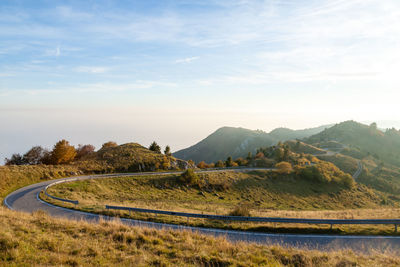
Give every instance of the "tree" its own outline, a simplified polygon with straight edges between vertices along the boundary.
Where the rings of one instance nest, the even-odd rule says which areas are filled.
[[[52,164],[65,164],[69,163],[74,160],[74,159],[76,155],[76,151],[74,147],[70,145],[68,141],[65,140],[61,140],[55,145],[51,153],[51,160]]]
[[[278,147],[275,151],[275,160],[278,162],[282,161],[284,156],[284,152],[282,148],[280,147]]]
[[[118,146],[116,142],[110,141],[108,142],[107,142],[102,145],[102,149],[107,148],[113,147],[117,147]]]
[[[150,146],[149,145],[149,150],[153,151],[157,153],[161,154],[161,148],[154,140]]]
[[[284,174],[288,174],[292,172],[293,170],[292,165],[288,162],[283,161],[281,162],[280,162],[276,164],[276,168],[277,168],[279,173]]]
[[[170,156],[171,156],[171,151],[169,146],[168,144],[165,148],[164,153],[165,155]]]
[[[79,159],[85,156],[94,152],[95,151],[95,147],[94,146],[89,144],[87,145],[82,145],[80,144],[76,150],[77,154],[76,155],[76,159]]]
[[[244,159],[240,157],[236,159],[235,162],[237,164],[239,165],[237,166],[244,166],[248,165],[248,160]]]
[[[216,162],[215,165],[216,168],[223,168],[224,167],[224,163],[220,160]]]
[[[5,165],[22,165],[26,164],[23,158],[24,157],[19,154],[13,154],[11,158],[10,159],[6,158],[5,161]]]
[[[260,151],[261,152],[259,152],[255,155],[255,159],[264,158],[265,157],[264,153]]]
[[[27,164],[31,165],[35,165],[43,163],[43,159],[45,155],[48,151],[40,146],[33,146],[29,151],[24,154],[23,158],[26,163]]]
[[[249,162],[253,159],[252,152],[248,152],[247,159]]]
[[[226,167],[233,167],[233,161],[231,156],[229,156],[225,162]]]
[[[209,166],[203,161],[201,161],[201,162],[197,164],[197,166],[198,168],[203,169],[207,168]]]
[[[284,147],[283,158],[283,160],[288,160],[289,154],[290,151],[288,146],[286,144]]]

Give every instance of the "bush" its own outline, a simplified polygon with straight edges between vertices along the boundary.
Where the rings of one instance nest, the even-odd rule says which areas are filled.
[[[188,169],[184,172],[183,172],[179,178],[179,181],[184,184],[187,185],[198,185],[199,183],[199,178],[197,174],[192,170],[194,169]]]
[[[95,147],[93,145],[87,144],[89,145],[79,145],[77,149],[76,150],[77,152],[76,159],[80,159],[89,154],[93,153],[95,151]]]
[[[201,161],[201,162],[197,164],[197,167],[201,169],[209,168],[209,165],[203,161]]]
[[[241,205],[236,207],[227,215],[232,216],[236,216],[249,217],[251,216],[249,206],[247,205]]]
[[[102,149],[107,148],[113,147],[117,147],[118,145],[116,142],[110,141],[108,142],[107,142],[102,145]]]
[[[220,160],[219,161],[215,163],[215,167],[217,168],[221,168],[225,167],[224,163]]]
[[[5,165],[9,166],[12,165],[25,165],[26,163],[23,157],[19,154],[13,154],[11,158],[10,159],[6,158],[5,161]]]
[[[277,168],[279,173],[284,174],[288,174],[292,172],[293,170],[292,165],[288,162],[283,161],[281,162],[280,162],[276,164],[276,168]]]

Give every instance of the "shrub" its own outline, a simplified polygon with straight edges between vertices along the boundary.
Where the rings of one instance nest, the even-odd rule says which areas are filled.
[[[192,170],[194,169],[188,169],[184,172],[183,172],[179,178],[179,181],[186,185],[198,185],[199,183],[199,178],[197,174]]]
[[[118,145],[116,142],[110,141],[108,142],[107,142],[102,145],[102,149],[107,148],[113,147],[117,147]]]
[[[284,174],[288,174],[292,172],[293,170],[292,165],[288,162],[283,161],[281,162],[280,162],[276,164],[276,168],[277,168],[279,173]]]
[[[235,161],[235,163],[239,164],[237,165],[240,166],[247,166],[249,162],[247,161],[249,160],[244,159],[240,157],[241,158],[237,158]]]
[[[5,161],[5,165],[9,166],[12,165],[22,165],[26,164],[23,157],[19,154],[13,154],[11,158],[10,159],[6,158]]]
[[[77,156],[76,154],[76,159],[79,159],[85,156],[94,152],[95,151],[95,147],[93,145],[87,144],[89,145],[79,145],[77,149],[76,148]]]
[[[215,165],[216,168],[221,168],[225,167],[224,163],[220,160],[216,162]]]
[[[197,167],[201,169],[204,169],[209,167],[208,164],[203,161],[201,161],[201,162],[197,164]]]
[[[249,206],[247,205],[240,205],[238,206],[237,206],[227,215],[232,216],[236,216],[249,217],[251,216]]]

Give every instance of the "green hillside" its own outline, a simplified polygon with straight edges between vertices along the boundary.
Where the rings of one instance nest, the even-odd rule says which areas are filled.
[[[371,155],[377,159],[393,165],[400,166],[400,131],[393,129],[389,129],[384,132],[377,128],[376,124],[366,125],[352,121],[346,121],[323,131],[306,139],[307,143],[315,144],[323,142],[336,141],[348,146],[341,153],[360,159]]]
[[[329,126],[322,126],[320,127],[302,130],[293,130],[285,128],[279,128],[268,133],[258,130],[250,130],[242,128],[226,127],[222,127],[198,143],[188,148],[175,152],[173,155],[179,158],[187,160],[191,159],[197,162],[203,161],[208,162],[215,162],[219,160],[224,160],[230,156],[234,158],[242,157],[246,157],[249,152],[255,153],[258,148],[262,147],[266,147],[277,144],[280,141],[284,141],[308,137],[322,131]]]

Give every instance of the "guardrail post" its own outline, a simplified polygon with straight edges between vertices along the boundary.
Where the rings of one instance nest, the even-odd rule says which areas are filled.
[[[395,224],[395,233],[397,233],[397,226],[399,225]]]
[[[330,224],[330,230],[334,229],[333,228],[333,224]]]

